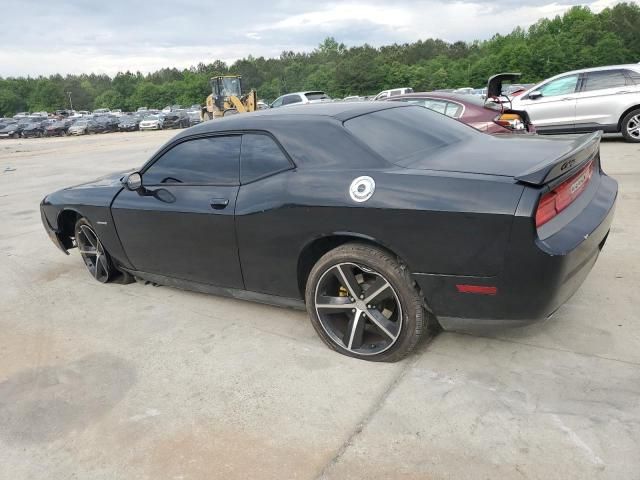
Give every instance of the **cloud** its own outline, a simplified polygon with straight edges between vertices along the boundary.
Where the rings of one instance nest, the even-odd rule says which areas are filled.
[[[485,39],[497,33],[509,33],[516,25],[527,26],[541,18],[561,14],[575,4],[585,4],[598,11],[614,4],[616,0],[591,0],[586,2],[574,0],[530,0],[524,3],[519,0],[467,0],[445,3],[433,0],[400,0],[392,3],[380,0],[354,0],[324,3],[308,0],[244,1],[233,11],[223,10],[218,3],[194,0],[155,0],[92,2],[84,0],[61,0],[54,2],[22,0],[17,8],[5,9],[0,21],[2,44],[0,51],[0,76],[45,75],[56,73],[115,73],[126,70],[148,72],[164,67],[184,68],[202,62],[209,63],[217,59],[230,62],[248,55],[273,57],[285,50],[311,51],[328,35],[349,46],[367,43],[376,46],[397,42],[402,43],[433,37],[449,41]]]

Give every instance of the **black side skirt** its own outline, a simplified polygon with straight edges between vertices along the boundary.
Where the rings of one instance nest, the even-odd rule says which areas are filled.
[[[561,134],[584,133],[589,133],[597,131],[603,131],[603,133],[618,133],[618,124],[613,124],[607,125],[592,123],[584,123],[582,124],[550,126],[544,126],[536,127],[536,133],[543,135],[550,134]]]
[[[261,293],[238,289],[219,287],[203,283],[139,271],[127,269],[120,266],[118,268],[134,276],[158,285],[166,286],[191,291],[233,298],[241,300],[254,302],[299,310],[305,310],[305,303],[303,300]]]

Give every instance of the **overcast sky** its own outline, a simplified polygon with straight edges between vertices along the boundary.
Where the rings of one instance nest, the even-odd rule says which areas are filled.
[[[362,0],[327,2],[304,0],[252,0],[224,2],[207,0],[59,0],[53,1],[21,0],[4,6],[0,22],[2,41],[0,51],[0,76],[33,76],[57,73],[106,73],[111,75],[126,70],[148,72],[164,67],[182,68],[219,59],[230,62],[248,55],[276,57],[284,50],[311,51],[328,35],[349,46],[367,43],[376,46],[414,41],[431,37],[449,41],[487,39],[495,33],[508,33],[517,25],[528,26],[540,18],[554,16],[577,4],[588,5],[595,12],[618,2],[615,0],[578,1],[574,0],[485,0],[446,2],[427,0],[402,0],[394,1]]]

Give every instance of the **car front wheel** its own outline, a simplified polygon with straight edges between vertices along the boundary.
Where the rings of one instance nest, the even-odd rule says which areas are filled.
[[[635,109],[628,114],[624,117],[621,123],[621,128],[622,134],[627,141],[636,143],[640,142],[640,109]]]
[[[427,328],[427,314],[422,297],[406,267],[393,256],[382,249],[363,244],[350,243],[341,246],[325,254],[314,266],[309,276],[305,294],[307,307],[313,326],[323,341],[331,348],[346,355],[366,360],[391,362],[400,360],[413,350]]]
[[[96,280],[102,283],[107,283],[115,276],[116,271],[107,252],[90,223],[85,218],[81,218],[76,222],[75,229],[75,237],[76,245],[89,272]]]

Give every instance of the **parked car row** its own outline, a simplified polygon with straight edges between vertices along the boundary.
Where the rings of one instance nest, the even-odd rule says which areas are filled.
[[[150,110],[144,107],[133,113],[126,113],[116,110],[99,109],[90,114],[72,114],[68,111],[56,111],[57,116],[50,119],[44,111],[33,114],[22,112],[11,118],[0,118],[0,138],[29,138],[51,136],[82,135],[88,134],[107,133],[120,131],[127,132],[139,130],[178,128],[185,128],[201,123],[199,110],[187,110],[168,106],[166,113],[155,110]]]

